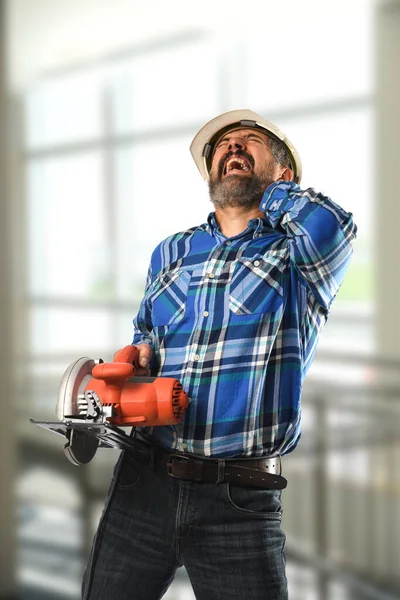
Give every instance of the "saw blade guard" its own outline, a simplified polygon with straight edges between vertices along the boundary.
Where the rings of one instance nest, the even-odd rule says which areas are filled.
[[[78,403],[79,399],[84,393],[87,384],[92,378],[92,370],[96,365],[96,361],[87,357],[82,357],[70,364],[64,374],[60,384],[58,397],[56,407],[56,415],[58,419],[62,420],[69,417],[79,415],[79,407]]]

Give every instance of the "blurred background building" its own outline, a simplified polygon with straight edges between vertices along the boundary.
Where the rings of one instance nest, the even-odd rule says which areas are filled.
[[[400,381],[400,326],[398,317],[400,237],[398,227],[400,212],[397,185],[400,130],[400,1],[354,0],[323,2],[315,0],[204,0],[197,4],[176,0],[0,0],[0,189],[1,388],[0,599],[78,600],[83,567],[117,453],[101,450],[88,468],[76,469],[63,457],[63,440],[29,424],[29,418],[53,420],[58,386],[65,367],[79,356],[110,358],[115,350],[131,342],[132,319],[139,305],[151,250],[165,235],[204,222],[211,208],[206,188],[187,150],[194,133],[214,115],[235,108],[252,108],[285,130],[301,154],[304,166],[303,186],[318,188],[354,214],[359,230],[353,264],[334,305],[304,390],[304,435],[297,451],[284,462],[289,484],[284,496],[290,600],[393,600],[400,597]],[[182,568],[165,599],[189,600],[194,597]]]

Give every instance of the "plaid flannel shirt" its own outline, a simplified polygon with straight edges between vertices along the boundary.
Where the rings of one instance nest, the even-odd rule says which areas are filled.
[[[134,344],[148,343],[153,347],[152,375],[179,378],[192,402],[179,425],[143,428],[141,432],[170,450],[183,450],[204,456],[265,456],[288,453],[296,447],[300,436],[300,399],[303,379],[314,355],[319,334],[326,321],[331,304],[343,280],[352,252],[351,244],[356,234],[352,216],[325,196],[310,189],[302,190],[292,182],[275,182],[267,188],[259,207],[266,217],[250,220],[245,231],[229,239],[222,234],[212,212],[207,223],[176,234],[163,241],[153,252],[145,293],[137,316],[134,320]]]

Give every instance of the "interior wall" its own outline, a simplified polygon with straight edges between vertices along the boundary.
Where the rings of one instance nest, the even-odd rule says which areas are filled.
[[[14,575],[15,549],[14,536],[15,528],[14,497],[15,449],[16,445],[13,418],[13,400],[11,370],[13,349],[10,317],[11,313],[12,299],[10,270],[11,258],[10,254],[11,242],[9,232],[10,217],[9,212],[7,171],[7,108],[6,78],[5,17],[5,0],[0,0],[0,330],[1,334],[0,353],[0,404],[1,408],[0,429],[0,451],[1,469],[0,504],[0,598],[6,600],[13,598],[14,588]]]
[[[399,263],[400,249],[400,238],[398,228],[400,217],[400,210],[398,176],[400,149],[400,85],[399,70],[400,46],[400,0],[391,0],[383,4],[377,14],[376,25],[376,100],[377,104],[375,153],[377,165],[376,190],[376,231],[377,331],[377,346],[380,353],[389,357],[400,357],[400,323],[397,317],[400,292]]]

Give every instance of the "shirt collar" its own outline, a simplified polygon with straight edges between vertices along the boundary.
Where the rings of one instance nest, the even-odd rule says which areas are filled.
[[[214,236],[217,231],[219,232],[219,228],[215,217],[215,212],[210,212],[207,219],[206,230],[211,236]]]
[[[266,220],[262,218],[253,218],[248,223],[248,227],[246,231],[252,231],[252,238],[260,237],[266,233],[272,228],[268,224]],[[217,237],[224,237],[221,232],[215,217],[215,212],[211,212],[208,217],[206,226],[205,227],[206,231],[212,236]]]

